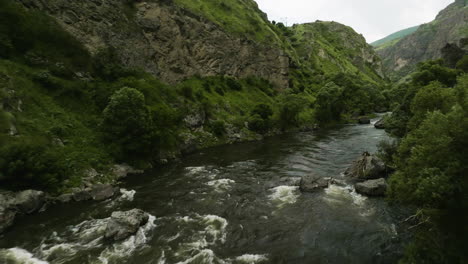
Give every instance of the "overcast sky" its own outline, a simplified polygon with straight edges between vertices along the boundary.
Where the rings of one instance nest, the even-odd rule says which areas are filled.
[[[420,24],[432,21],[441,9],[443,9],[455,0],[255,0],[263,11],[267,13],[270,20],[282,21],[290,25],[297,23],[313,22],[317,20],[330,21],[334,21],[342,23],[352,27],[359,33],[363,34],[369,43],[377,40],[397,31]]]

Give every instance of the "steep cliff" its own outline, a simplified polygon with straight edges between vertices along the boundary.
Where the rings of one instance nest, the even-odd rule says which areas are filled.
[[[289,62],[282,49],[276,45],[255,42],[239,34],[230,34],[218,25],[203,17],[177,5],[171,1],[131,1],[111,0],[77,1],[56,0],[52,1],[42,0],[17,0],[27,7],[42,10],[57,19],[60,24],[86,46],[89,51],[93,54],[112,47],[120,61],[124,66],[140,68],[153,74],[164,82],[174,84],[195,75],[207,76],[226,75],[237,77],[257,76],[271,81],[281,88],[287,88]]]
[[[468,5],[466,0],[457,0],[439,13],[435,20],[429,23],[421,25],[416,32],[405,37],[395,44],[378,50],[378,54],[382,57],[385,71],[397,78],[405,75],[411,71],[417,63],[427,60],[442,58],[441,49],[449,43],[455,44],[459,44],[460,40],[468,37]]]

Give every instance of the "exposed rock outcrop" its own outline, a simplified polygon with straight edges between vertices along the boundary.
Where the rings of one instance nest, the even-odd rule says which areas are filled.
[[[82,42],[92,54],[96,54],[101,50],[110,47],[114,49],[118,58],[124,65],[143,69],[153,74],[165,82],[173,84],[194,75],[208,76],[219,75],[227,75],[237,77],[257,76],[269,80],[281,88],[288,88],[289,58],[280,47],[270,46],[266,44],[260,44],[248,39],[228,33],[219,26],[180,7],[171,1],[135,1],[133,10],[129,10],[124,1],[112,0],[86,1],[76,1],[58,0],[54,1],[40,0],[15,0],[23,3],[26,7],[42,10],[52,16],[69,32]]]
[[[105,238],[115,241],[123,240],[136,233],[140,227],[144,225],[148,222],[149,216],[147,213],[139,209],[134,209],[126,212],[121,211],[113,212],[109,221],[106,227]]]
[[[369,180],[364,182],[356,183],[355,186],[356,192],[357,192],[364,195],[373,196],[384,196],[387,188],[387,184],[384,178],[379,178],[381,179]]]
[[[364,152],[361,157],[352,164],[350,168],[345,171],[345,175],[350,177],[356,180],[360,180],[360,181],[364,180],[375,179],[385,177],[387,172],[386,167],[383,161],[379,158],[374,155],[370,155],[368,152]]]

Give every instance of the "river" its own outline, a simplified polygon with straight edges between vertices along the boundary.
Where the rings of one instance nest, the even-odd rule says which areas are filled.
[[[391,207],[383,198],[367,198],[356,193],[351,185],[342,186],[332,185],[325,190],[314,193],[301,193],[297,187],[284,185],[287,177],[300,177],[312,174],[344,180],[343,171],[364,151],[375,152],[377,143],[387,137],[384,131],[375,129],[372,125],[347,125],[324,131],[290,134],[269,138],[261,142],[246,143],[203,150],[187,157],[182,161],[128,179],[122,186],[122,196],[114,200],[99,203],[59,205],[39,214],[21,218],[12,229],[0,238],[0,262],[15,263],[181,263],[395,263],[401,248],[397,225],[401,217],[400,209]],[[135,208],[142,209],[151,215],[149,223],[142,227],[136,235],[116,244],[110,244],[97,235],[103,227],[102,221],[115,210],[128,210]]]

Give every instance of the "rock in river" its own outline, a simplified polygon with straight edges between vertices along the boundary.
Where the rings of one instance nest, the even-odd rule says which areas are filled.
[[[31,190],[27,190],[21,192],[16,195],[15,200],[14,202],[19,212],[26,214],[30,214],[39,211],[45,203],[46,201],[46,197],[45,193],[41,191]]]
[[[349,176],[357,180],[362,180],[375,179],[380,178],[386,176],[386,167],[383,161],[379,158],[374,155],[370,155],[368,152],[364,152],[360,158],[352,164],[350,168],[345,171],[345,175]]]
[[[366,117],[362,117],[358,119],[358,123],[361,124],[370,124],[371,122],[372,121],[368,118]]]
[[[370,180],[363,182],[357,183],[355,186],[356,192],[357,192],[364,195],[373,196],[384,196],[387,188],[387,184],[384,178],[379,178],[381,179]]]
[[[377,122],[374,125],[375,128],[380,129],[385,129],[385,119],[383,118],[381,119]]]
[[[149,216],[147,213],[139,209],[131,209],[133,210],[123,212],[121,211],[113,212],[109,221],[106,227],[105,238],[115,241],[123,240],[136,233],[140,227],[144,225],[148,222]]]

